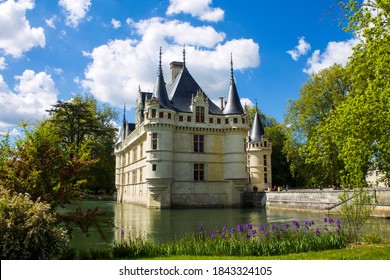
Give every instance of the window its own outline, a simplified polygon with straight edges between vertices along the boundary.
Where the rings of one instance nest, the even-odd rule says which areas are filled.
[[[217,118],[217,124],[221,124],[221,119],[219,118]]]
[[[267,147],[267,141],[264,141],[264,147]]]
[[[213,124],[211,123],[213,123],[213,118],[209,118],[209,123]]]
[[[136,170],[132,172],[132,183],[135,184],[137,183],[137,171]]]
[[[229,124],[229,119],[227,117],[225,120],[225,124]]]
[[[171,113],[168,113],[168,119],[171,119]]]
[[[191,122],[191,116],[187,116],[187,122]]]
[[[182,122],[183,122],[183,116],[179,116],[179,121]]]
[[[202,164],[196,163],[198,164],[194,164],[194,180],[197,181],[204,181],[204,164]]]
[[[158,165],[154,164],[152,166],[152,171],[156,171],[157,170],[157,166]]]
[[[233,121],[236,125],[238,122],[238,118],[233,118]]]
[[[164,112],[159,112],[159,118],[164,118]]]
[[[143,143],[141,143],[140,146],[140,158],[143,158]]]
[[[138,160],[137,153],[138,151],[136,146],[133,150],[133,162],[137,161]]]
[[[139,171],[139,182],[142,183],[143,181],[143,168],[140,168]]]
[[[267,155],[265,155],[263,156],[264,164],[265,165],[267,165]]]
[[[264,173],[264,183],[268,183],[267,173]]]
[[[152,136],[152,148],[153,150],[157,150],[157,144],[158,140],[157,137],[157,133],[153,133]]]
[[[267,167],[264,167],[264,172],[267,172]]]
[[[205,121],[205,108],[203,107],[196,107],[196,122],[199,123],[204,123]]]
[[[156,109],[152,109],[151,117],[154,118],[156,118]]]
[[[203,153],[204,151],[204,135],[195,135],[193,136],[194,152],[200,153]]]
[[[245,124],[246,123],[246,119],[244,118],[242,118],[242,123]]]

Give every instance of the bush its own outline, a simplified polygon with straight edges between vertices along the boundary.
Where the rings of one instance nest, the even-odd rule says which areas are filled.
[[[56,218],[50,210],[50,205],[40,202],[39,199],[35,202],[31,200],[28,194],[13,194],[0,186],[0,259],[56,259],[61,258],[69,252],[70,248],[67,233],[59,227]]]

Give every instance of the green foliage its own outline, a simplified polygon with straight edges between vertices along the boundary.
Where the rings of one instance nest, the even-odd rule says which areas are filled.
[[[66,232],[58,226],[57,220],[50,210],[50,205],[39,201],[33,202],[28,194],[13,194],[0,186],[0,259],[55,259],[62,258],[69,250],[69,241]]]
[[[29,193],[33,200],[40,199],[45,202],[51,204],[53,209],[68,203],[73,199],[77,198],[80,193],[80,187],[85,183],[84,174],[93,163],[90,159],[90,152],[88,147],[81,146],[77,154],[61,145],[61,139],[55,126],[51,123],[42,121],[29,128],[25,123],[22,127],[25,137],[17,140],[16,145],[11,145],[9,141],[5,140],[0,143],[0,159],[2,164],[0,166],[0,182],[4,188],[20,193]]]
[[[342,163],[338,158],[338,150],[332,139],[332,135],[327,133],[321,129],[326,123],[330,112],[345,100],[350,87],[349,79],[343,67],[339,65],[334,65],[329,68],[321,71],[312,75],[301,88],[300,97],[294,101],[290,101],[287,110],[285,121],[287,128],[287,138],[284,144],[284,150],[290,163],[290,167],[295,177],[304,186],[337,184],[340,182],[339,171],[342,167]]]
[[[375,198],[375,192],[368,193],[367,189],[363,188],[354,188],[352,192],[345,189],[340,196],[341,206],[341,215],[343,219],[344,223],[344,233],[346,236],[348,241],[357,243],[360,239],[365,224],[369,218],[374,208],[376,203]]]
[[[129,259],[176,256],[272,256],[312,251],[316,251],[339,248],[343,248],[345,245],[344,238],[340,231],[339,225],[327,223],[319,227],[314,227],[314,223],[305,221],[300,228],[299,222],[295,222],[288,228],[271,226],[258,229],[248,224],[244,228],[239,225],[234,230],[225,228],[220,230],[216,229],[208,233],[203,228],[198,232],[187,234],[173,240],[161,243],[146,239],[135,235],[126,240],[113,246],[111,255],[108,251],[101,252],[102,256],[111,256],[115,259]],[[83,251],[79,254],[79,258],[86,259],[90,258],[94,259],[99,257],[99,250]]]
[[[76,154],[84,146],[89,148],[91,159],[96,161],[85,175],[87,180],[83,188],[85,191],[97,194],[103,193],[107,193],[111,194],[114,190],[115,158],[113,152],[113,148],[116,135],[116,129],[113,125],[113,120],[117,118],[116,112],[110,107],[105,105],[98,106],[97,101],[90,95],[77,96],[67,101],[58,101],[49,112],[51,116],[48,121],[52,123],[58,131],[58,135],[62,146],[72,151]]]

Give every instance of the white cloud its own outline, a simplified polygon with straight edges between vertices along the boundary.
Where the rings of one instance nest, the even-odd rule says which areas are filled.
[[[121,22],[117,20],[115,20],[114,17],[111,21],[112,26],[113,24],[114,29],[119,29],[117,28],[121,27]]]
[[[336,63],[345,66],[349,58],[353,52],[353,47],[357,45],[361,40],[357,38],[353,38],[347,41],[335,42],[329,42],[324,53],[321,53],[320,50],[315,50],[312,55],[307,61],[307,65],[303,72],[310,74],[318,72],[323,69],[327,68]]]
[[[180,13],[190,13],[193,17],[197,17],[201,20],[206,21],[217,22],[223,20],[224,15],[224,11],[220,8],[212,8],[211,6],[212,0],[198,0],[194,1],[182,0],[170,0],[170,4],[167,10],[166,15],[172,15]]]
[[[291,55],[292,59],[296,61],[298,60],[300,56],[305,55],[306,55],[311,48],[310,44],[305,41],[305,37],[300,37],[298,43],[298,45],[292,50],[287,51],[287,53]]]
[[[91,0],[59,0],[59,5],[64,8],[64,9],[66,13],[66,23],[68,26],[77,27],[81,20],[83,20],[91,5]]]
[[[55,14],[54,16],[50,18],[45,20],[45,22],[47,25],[48,26],[54,29],[56,29],[55,23],[58,19],[58,18]]]
[[[37,46],[44,47],[45,45],[45,38],[44,29],[41,27],[31,27],[29,22],[26,18],[26,11],[34,8],[34,0],[24,0],[19,2],[12,1],[8,1],[0,3],[0,49],[3,49],[5,53],[13,56],[14,57],[19,57],[26,51],[28,51],[32,48]]]
[[[45,110],[50,108],[57,100],[57,96],[58,94],[51,76],[44,72],[35,73],[33,70],[25,70],[22,75],[14,77],[17,83],[12,91],[3,79],[2,75],[0,75],[0,119],[1,121],[0,130],[6,131],[11,127],[17,124],[21,120],[40,119],[46,114]]]
[[[256,105],[248,98],[242,98],[241,97],[240,102],[243,107],[247,106],[249,107],[253,107]]]
[[[4,57],[0,57],[0,71],[6,69],[7,63],[6,65],[5,58]]]
[[[252,39],[238,39],[225,41],[225,34],[215,31],[211,26],[195,27],[187,23],[174,20],[166,21],[160,18],[154,18],[133,23],[133,27],[140,36],[140,40],[115,40],[95,48],[89,53],[83,53],[93,60],[84,71],[85,79],[81,82],[84,88],[92,93],[100,100],[121,107],[124,103],[134,108],[139,85],[143,91],[152,91],[157,73],[159,49],[162,45],[163,54],[162,58],[165,80],[169,83],[169,62],[174,61],[182,61],[182,54],[183,44],[186,44],[186,63],[190,72],[209,97],[216,100],[221,96],[226,96],[228,93],[230,77],[230,54],[233,53],[234,65],[234,70],[244,70],[252,67],[256,67],[260,64],[259,47]]]

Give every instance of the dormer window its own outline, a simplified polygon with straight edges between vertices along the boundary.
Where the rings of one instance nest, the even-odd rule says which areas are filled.
[[[203,107],[198,107],[200,106],[196,107],[196,122],[199,123],[204,123],[205,121],[205,108]]]

